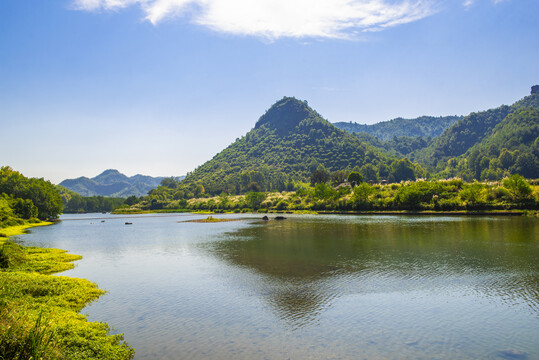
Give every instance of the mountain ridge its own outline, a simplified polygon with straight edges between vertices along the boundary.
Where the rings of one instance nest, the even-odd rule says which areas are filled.
[[[355,122],[337,122],[332,124],[340,129],[352,133],[358,133],[363,132],[373,136],[381,140],[386,141],[390,140],[394,137],[403,137],[401,136],[431,138],[438,137],[443,131],[464,117],[455,115],[453,116],[441,116],[437,117],[431,116],[421,116],[417,118],[408,119],[400,117],[386,121],[379,122],[374,124],[359,124]]]
[[[129,177],[121,173],[115,169],[108,169],[92,178],[83,176],[73,179],[65,179],[59,185],[77,193],[83,196],[98,196],[117,197],[142,196],[146,195],[149,191],[157,187],[165,177],[153,177],[139,174]]]

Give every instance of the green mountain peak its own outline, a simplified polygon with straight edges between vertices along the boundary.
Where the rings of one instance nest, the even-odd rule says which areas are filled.
[[[292,97],[284,97],[269,108],[265,114],[261,116],[255,125],[255,129],[263,127],[271,130],[275,129],[279,135],[285,135],[289,133],[298,126],[303,120],[321,118],[321,117],[318,113],[308,106],[307,101],[302,101]]]

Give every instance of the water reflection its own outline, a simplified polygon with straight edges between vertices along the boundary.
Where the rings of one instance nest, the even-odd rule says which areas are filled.
[[[293,217],[286,221],[261,223],[226,234],[219,241],[204,245],[208,251],[228,263],[245,270],[252,279],[241,281],[237,286],[248,286],[269,304],[278,316],[295,329],[314,322],[320,313],[330,306],[333,300],[344,295],[359,294],[424,291],[436,294],[450,293],[455,291],[498,299],[511,304],[526,303],[533,314],[539,314],[538,222],[527,218],[515,219],[495,218],[483,220],[456,218],[356,217]]]

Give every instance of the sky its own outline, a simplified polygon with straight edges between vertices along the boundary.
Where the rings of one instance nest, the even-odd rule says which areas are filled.
[[[259,117],[284,95],[304,100],[330,122],[348,121],[370,124],[399,117],[462,115],[512,103],[529,94],[531,85],[539,84],[539,1],[535,0],[51,0],[1,0],[0,5],[0,166],[9,166],[29,177],[42,177],[54,183],[81,176],[93,177],[110,167],[128,175],[179,176],[195,169],[254,127]]]

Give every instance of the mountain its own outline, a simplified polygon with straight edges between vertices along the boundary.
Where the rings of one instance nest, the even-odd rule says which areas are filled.
[[[207,162],[188,175],[182,183],[187,187],[197,184],[202,185],[206,192],[217,194],[223,191],[242,193],[250,188],[264,190],[286,190],[293,181],[306,181],[314,170],[321,164],[329,171],[335,171],[362,167],[366,164],[390,164],[394,159],[346,132],[339,129],[323,118],[305,102],[289,97],[285,97],[276,103],[260,117],[251,131],[230,145]]]
[[[497,108],[481,112],[471,114],[461,119],[449,128],[444,131],[430,146],[418,151],[414,158],[418,162],[429,167],[434,168],[440,164],[444,165],[447,160],[464,154],[475,145],[480,143],[485,139],[493,135],[497,125],[501,123],[507,116],[517,111],[528,109],[539,108],[539,94],[533,93],[510,106],[503,105]],[[501,130],[498,127],[496,132]]]
[[[136,175],[128,177],[117,170],[109,169],[93,178],[81,177],[74,179],[67,179],[58,184],[83,196],[97,196],[120,197],[127,197],[132,195],[139,196],[145,195],[152,189],[157,187],[164,177],[153,177],[141,175]]]
[[[415,137],[432,138],[437,137],[445,130],[462,118],[462,116],[448,116],[442,117],[423,116],[413,119],[409,119],[399,118],[370,125],[348,122],[338,122],[333,124],[342,130],[352,133],[359,133],[363,132],[373,136],[381,140],[386,141],[393,139],[395,137]]]
[[[364,132],[360,132],[352,134],[362,141],[367,143],[393,156],[412,158],[416,152],[430,145],[433,141],[433,139],[419,136],[417,137],[402,136],[398,137],[396,136],[389,140],[384,141],[374,136]]]
[[[468,150],[464,156],[474,168],[476,178],[491,179],[497,179],[503,176],[516,173],[528,178],[539,178],[539,108],[519,109],[509,115],[493,129],[492,134]],[[488,168],[481,168],[481,162],[485,163],[488,158]]]
[[[539,107],[518,108],[507,116],[493,128],[492,132],[466,151],[466,153],[451,159],[442,164],[446,167],[438,173],[439,177],[447,177],[458,176],[468,180],[474,179],[489,180],[496,180],[514,174],[519,174],[525,177],[534,179],[539,178]]]

